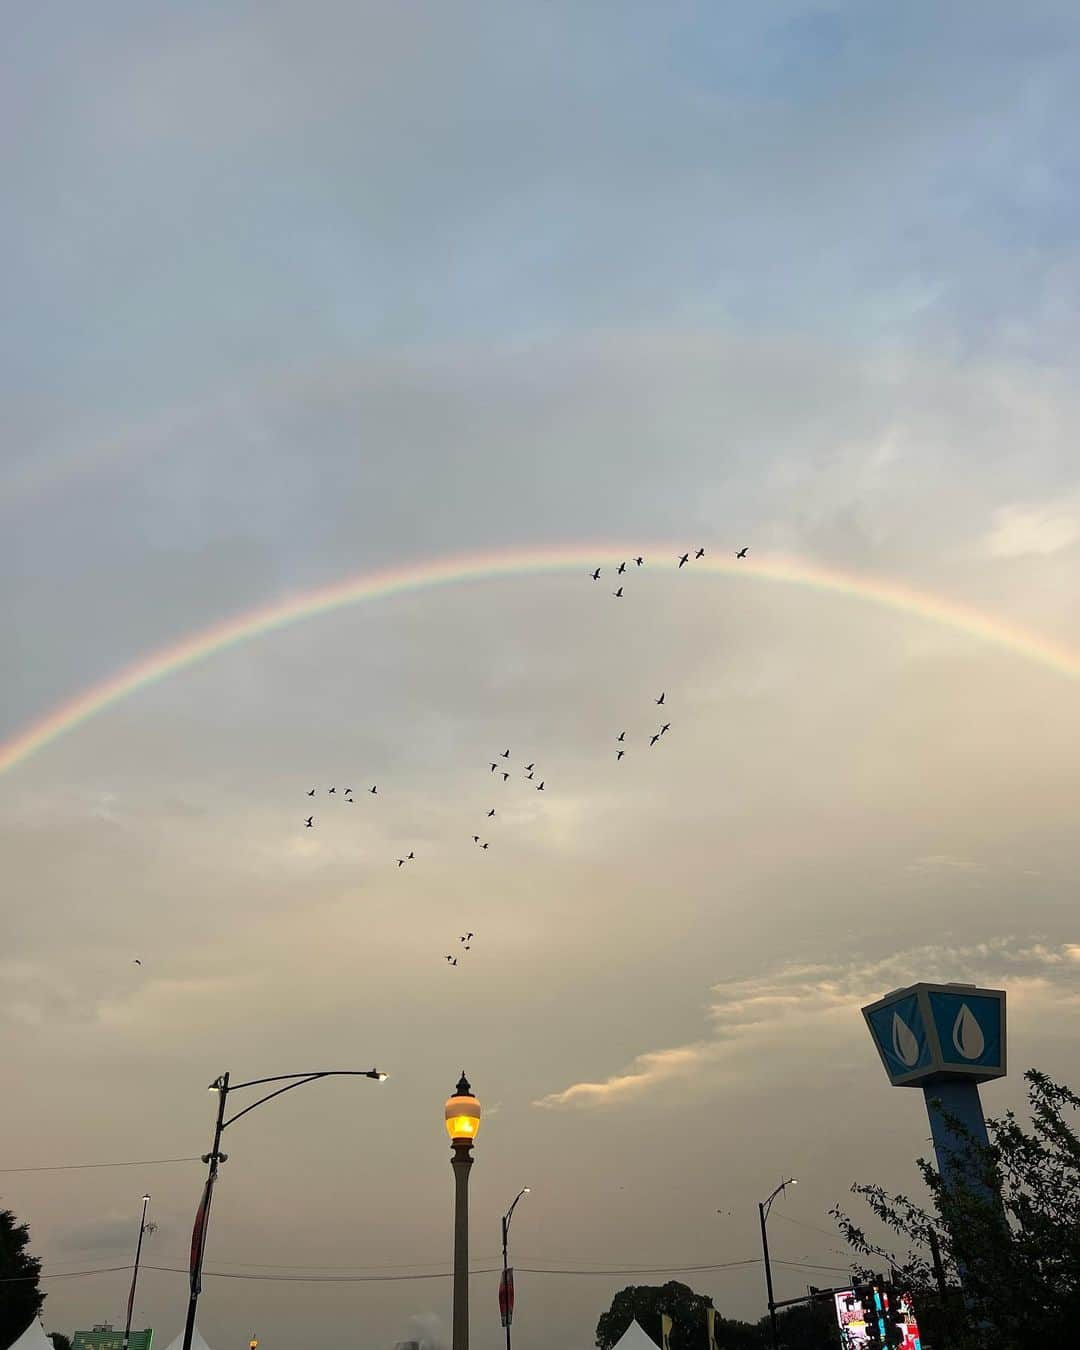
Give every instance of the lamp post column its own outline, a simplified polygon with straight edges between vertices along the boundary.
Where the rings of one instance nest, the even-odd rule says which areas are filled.
[[[452,1350],[468,1350],[469,1344],[469,1215],[468,1192],[469,1173],[473,1164],[471,1141],[454,1141],[452,1164],[455,1178],[455,1209]]]
[[[766,1213],[765,1203],[758,1203],[764,1266],[766,1279],[768,1307],[770,1319],[771,1343],[773,1350],[777,1350],[779,1342],[777,1317],[775,1309],[771,1267],[767,1236]]]

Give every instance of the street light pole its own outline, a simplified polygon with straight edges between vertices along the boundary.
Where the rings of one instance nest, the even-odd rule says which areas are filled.
[[[364,1071],[353,1070],[313,1071],[268,1077],[236,1084],[230,1083],[230,1075],[227,1071],[209,1085],[209,1091],[219,1093],[212,1149],[201,1157],[208,1166],[208,1173],[193,1230],[190,1257],[190,1293],[183,1342],[183,1350],[191,1350],[198,1300],[201,1289],[203,1262],[210,1209],[220,1163],[227,1161],[227,1155],[220,1150],[221,1138],[225,1129],[257,1107],[289,1090],[323,1078],[334,1076],[360,1076],[384,1082],[388,1075],[375,1069]],[[270,1083],[285,1083],[226,1119],[227,1098],[230,1092]]]
[[[144,1235],[147,1230],[147,1211],[150,1198],[149,1194],[144,1194],[142,1208],[139,1232],[127,1307],[125,1328],[122,1345],[122,1350],[128,1350],[133,1312],[143,1239]]]
[[[509,1281],[508,1250],[508,1235],[513,1212],[521,1198],[530,1192],[530,1187],[524,1187],[515,1198],[508,1211],[502,1217],[501,1223],[502,1233],[503,1297],[505,1301],[505,1308],[503,1312],[506,1344],[506,1350],[511,1350],[511,1324],[513,1311]]]
[[[452,1350],[469,1350],[469,1247],[468,1182],[473,1160],[470,1151],[480,1123],[480,1106],[463,1071],[454,1094],[445,1104],[445,1122],[452,1146],[452,1165],[455,1181],[454,1261],[453,1274]]]
[[[779,1350],[779,1336],[770,1259],[767,1236],[767,1218],[773,1202],[788,1186],[797,1184],[797,1179],[789,1178],[779,1184],[764,1202],[758,1204],[764,1268],[765,1270],[772,1350]]]

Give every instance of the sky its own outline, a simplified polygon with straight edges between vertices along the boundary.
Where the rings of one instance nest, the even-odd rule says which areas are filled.
[[[183,1326],[185,1255],[212,1123],[211,1079],[378,1065],[390,1079],[323,1081],[261,1108],[228,1130],[198,1323],[213,1350],[259,1335],[263,1349],[448,1341],[452,1184],[441,1106],[464,1067],[485,1110],[472,1177],[473,1345],[496,1350],[499,1216],[524,1184],[512,1231],[519,1350],[586,1350],[616,1289],[667,1275],[591,1273],[712,1266],[684,1277],[730,1317],[763,1314],[756,1204],[787,1174],[802,1180],[772,1211],[779,1298],[842,1280],[847,1259],[827,1212],[859,1181],[911,1191],[928,1131],[920,1094],[888,1088],[859,1007],[914,979],[985,983],[1009,991],[1010,1074],[982,1094],[992,1114],[1022,1103],[1026,1066],[1080,1082],[1075,747],[1080,728],[1080,479],[1077,456],[1079,20],[1071,3],[464,3],[103,3],[26,6],[11,15],[1,91],[4,306],[0,458],[0,746],[26,745],[0,775],[4,1167],[182,1158],[166,1165],[0,1174],[0,1201],[27,1221],[47,1275],[128,1265],[145,1191],[155,1220],[136,1316],[166,1346]],[[123,1321],[126,1273],[47,1280],[50,1331]],[[92,695],[157,653],[236,620],[239,639],[110,700]],[[358,598],[323,613],[294,600],[352,582]],[[246,635],[241,616],[290,602],[294,620]],[[33,730],[82,695],[92,716],[66,718],[48,743]],[[368,575],[414,578],[381,592]],[[510,780],[488,769],[509,748]]]

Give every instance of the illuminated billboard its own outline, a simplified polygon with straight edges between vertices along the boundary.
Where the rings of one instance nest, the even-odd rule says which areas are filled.
[[[900,1350],[922,1350],[920,1336],[911,1295],[877,1287],[864,1287],[835,1293],[835,1306],[843,1350],[863,1350],[872,1345],[892,1346]],[[876,1326],[876,1335],[872,1335],[869,1324]]]

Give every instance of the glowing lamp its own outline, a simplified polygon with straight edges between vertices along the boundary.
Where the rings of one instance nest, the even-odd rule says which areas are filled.
[[[475,1137],[479,1127],[481,1112],[480,1103],[472,1092],[471,1087],[463,1072],[454,1093],[445,1103],[445,1122],[448,1135],[454,1144],[471,1142]]]

